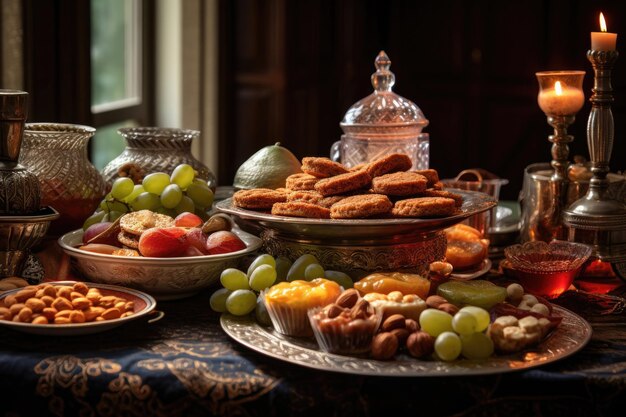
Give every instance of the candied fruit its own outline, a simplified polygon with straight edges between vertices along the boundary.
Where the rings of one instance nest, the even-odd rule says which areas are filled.
[[[498,286],[489,281],[481,280],[476,280],[467,282],[451,281],[438,285],[437,294],[443,297],[452,303],[458,306],[470,305],[480,307],[488,310],[495,305],[505,300],[507,293],[506,288]]]
[[[427,297],[430,287],[430,281],[417,274],[404,273],[400,272],[392,272],[388,273],[378,272],[369,275],[354,284],[354,286],[361,294],[374,293],[388,294],[394,291],[400,291],[403,295],[414,294],[424,299]]]

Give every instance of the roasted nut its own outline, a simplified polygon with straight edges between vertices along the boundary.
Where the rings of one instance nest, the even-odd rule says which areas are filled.
[[[113,307],[106,310],[99,316],[106,320],[116,319],[121,317],[121,313],[119,309]]]
[[[13,315],[11,313],[8,307],[0,307],[0,319],[3,320],[11,320]]]
[[[125,307],[126,303],[124,300],[120,300],[118,301],[117,301],[114,307],[119,309],[121,311],[125,311]]]
[[[47,318],[50,321],[54,320],[55,317],[58,312],[57,310],[51,307],[47,307],[43,309],[41,314]]]
[[[458,313],[459,309],[456,305],[449,303],[445,303],[440,305],[439,305],[438,309],[442,311],[446,312],[453,316],[457,313]]]
[[[102,317],[103,316],[99,316],[97,317],[96,317],[94,321],[98,322],[99,321],[103,321],[107,320]]]
[[[210,218],[202,225],[201,229],[204,234],[210,234],[214,232],[225,230],[227,231],[231,230],[232,226],[229,220],[223,216],[215,215]]]
[[[70,317],[55,317],[54,322],[56,324],[70,324],[71,322],[69,318]]]
[[[10,307],[18,302],[14,295],[9,295],[4,298],[4,303],[6,307]]]
[[[81,310],[85,309],[91,306],[91,304],[92,304],[90,300],[84,297],[80,297],[72,300],[72,305],[74,309]]]
[[[48,318],[42,315],[40,315],[32,320],[32,324],[47,324],[49,323]]]
[[[28,298],[30,299],[26,300],[25,305],[30,308],[33,312],[38,313],[42,311],[46,306],[46,304],[41,299],[37,298]]]
[[[72,288],[74,291],[79,293],[83,295],[83,296],[87,294],[89,290],[89,288],[86,284],[81,282],[78,282],[74,284]]]
[[[44,290],[43,288],[39,288],[36,293],[35,296],[36,298],[40,299],[44,296],[45,296]]]
[[[381,328],[383,332],[388,332],[392,330],[400,328],[405,329],[405,317],[400,314],[393,314],[386,319],[382,324]]]
[[[67,286],[62,286],[57,289],[57,297],[62,297],[68,299],[66,300],[71,300],[71,298],[72,288]]]
[[[406,345],[410,355],[414,357],[419,358],[430,355],[434,352],[434,343],[435,339],[429,334],[423,331],[420,331],[409,334]]]
[[[26,287],[15,294],[15,299],[20,303],[24,302],[26,300],[35,296],[37,292],[37,288],[32,286],[30,287]]]
[[[17,316],[20,322],[22,322],[26,323],[31,321],[33,312],[32,311],[29,307],[23,307],[20,311]]]
[[[86,320],[85,316],[83,312],[79,310],[75,310],[70,313],[70,314],[69,318],[72,323],[84,323]]]
[[[43,290],[44,294],[51,297],[56,298],[57,294],[57,292],[56,288],[52,285],[48,284],[49,285],[44,285]]]
[[[425,300],[428,307],[438,309],[438,307],[442,304],[448,303],[448,302],[444,297],[437,295],[431,295]]]
[[[121,317],[123,318],[126,317],[133,315],[135,313],[132,311],[127,311],[123,313]]]
[[[134,312],[134,308],[135,306],[133,301],[129,301],[125,304],[124,308],[126,311],[130,311]]]
[[[420,329],[419,323],[415,320],[411,319],[406,319],[405,322],[405,328],[411,333],[421,330]]]
[[[21,310],[21,309],[25,307],[25,304],[21,303],[17,303],[12,305],[8,308],[13,316],[17,315]]]
[[[70,294],[70,300],[73,300],[77,298],[84,298],[84,294],[80,293],[81,292],[72,291]]]
[[[337,317],[343,312],[343,308],[342,308],[336,304],[330,304],[326,309],[326,313],[328,318],[333,318]]]
[[[106,308],[110,308],[114,307],[117,301],[117,297],[113,296],[102,296],[99,301],[99,305]]]
[[[58,311],[68,310],[72,310],[73,308],[71,302],[67,299],[63,297],[57,297],[52,304],[52,307],[56,309]]]
[[[373,340],[371,346],[371,355],[374,359],[381,360],[387,360],[391,358],[396,354],[398,347],[398,340],[396,336],[392,333],[388,332],[384,332],[376,335]]]
[[[55,314],[55,318],[58,317],[65,317],[69,318],[70,314],[75,310],[61,310],[63,311],[59,311]]]
[[[94,320],[97,317],[101,315],[104,310],[100,307],[89,307],[83,311],[85,317],[85,321],[89,322]]]
[[[43,295],[45,296],[41,297],[41,301],[43,301],[46,306],[46,307],[50,307],[54,301],[55,298],[52,297],[47,295]]]
[[[359,299],[359,292],[355,289],[351,288],[342,292],[339,296],[335,302],[338,306],[347,308],[351,308],[356,305],[356,304]]]
[[[90,300],[91,302],[95,304],[99,302],[99,301],[102,296],[100,292],[96,290],[92,289],[90,289],[86,295],[86,298]]]
[[[404,345],[410,333],[407,329],[403,328],[396,328],[392,330],[391,329],[391,333],[395,335],[397,337],[399,345],[400,346]]]

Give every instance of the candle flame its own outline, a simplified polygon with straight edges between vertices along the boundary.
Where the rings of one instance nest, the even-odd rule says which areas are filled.
[[[561,83],[560,81],[556,81],[554,86],[556,95],[561,96],[563,94],[562,89]]]
[[[607,28],[605,19],[603,15],[603,13],[600,13],[599,20],[600,22],[600,26],[601,32],[607,32]]]

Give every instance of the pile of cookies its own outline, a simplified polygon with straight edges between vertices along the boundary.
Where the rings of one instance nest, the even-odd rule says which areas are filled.
[[[305,157],[302,161],[302,172],[287,177],[285,187],[274,190],[261,188],[237,191],[233,197],[233,205],[245,209],[269,211],[274,215],[310,218],[352,219],[375,218],[417,218],[446,217],[458,213],[463,202],[463,196],[444,190],[437,171],[433,169],[410,171],[413,163],[406,154],[391,154],[368,163],[359,165],[349,169],[338,163],[323,157]]]
[[[175,227],[175,219],[167,215],[153,212],[150,210],[141,210],[135,212],[127,213],[120,217],[119,225],[120,230],[117,236],[117,240],[126,247],[131,249],[122,249],[117,253],[113,253],[114,255],[127,256],[141,256],[137,250],[139,247],[139,241],[142,234],[147,230],[156,227],[160,228]]]

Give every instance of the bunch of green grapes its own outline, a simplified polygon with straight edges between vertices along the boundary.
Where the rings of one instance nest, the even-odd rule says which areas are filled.
[[[195,172],[192,166],[185,164],[180,164],[172,171],[171,175],[161,172],[151,173],[144,178],[141,184],[135,184],[129,177],[120,177],[113,182],[111,190],[101,202],[96,212],[85,221],[83,225],[84,230],[94,223],[109,221],[114,221],[125,213],[146,209],[175,217],[179,214],[185,212],[195,213],[203,219],[207,217],[206,211],[213,203],[213,193],[204,180],[195,177]]]
[[[436,338],[434,347],[437,357],[445,361],[451,361],[456,359],[461,355],[469,359],[485,359],[492,355],[494,351],[493,340],[485,333],[490,323],[490,317],[488,312],[482,308],[473,306],[465,306],[453,316],[441,310],[430,308],[423,311],[418,319],[421,329]]]
[[[346,274],[338,271],[325,270],[314,256],[309,254],[302,255],[292,263],[287,257],[281,257],[275,258],[268,254],[263,254],[255,258],[246,272],[233,268],[229,268],[223,271],[220,277],[220,282],[224,288],[219,289],[211,296],[210,303],[212,310],[219,312],[228,312],[234,315],[246,315],[255,310],[258,321],[262,324],[269,324],[269,319],[262,299],[258,293],[271,286],[278,282],[298,280],[312,280],[318,278],[325,278],[336,282],[346,288],[353,287],[352,279]]]

